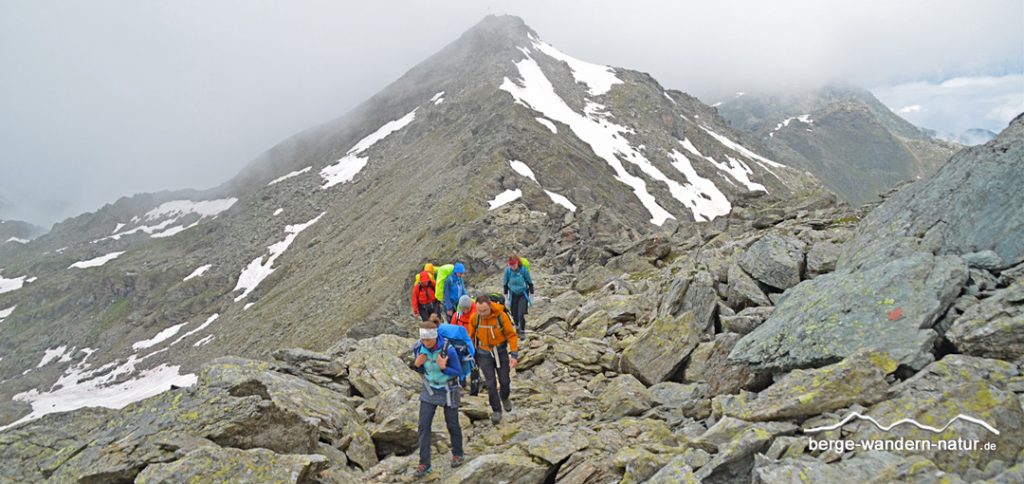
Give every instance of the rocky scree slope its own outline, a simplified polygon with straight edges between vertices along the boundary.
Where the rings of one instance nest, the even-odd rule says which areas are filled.
[[[748,134],[753,140],[752,145],[785,164],[811,172],[844,200],[855,206],[878,201],[878,197],[903,181],[914,180],[932,173],[945,163],[962,146],[937,139],[930,133],[911,124],[891,111],[868,91],[851,86],[829,85],[818,89],[793,93],[748,93],[716,104],[719,112],[735,128]]]
[[[632,243],[611,243],[594,250],[584,231],[575,221],[562,231],[563,253],[536,258],[539,293],[513,383],[513,411],[494,427],[484,396],[464,398],[460,413],[466,440],[467,464],[452,471],[442,417],[434,421],[434,482],[729,482],[1018,482],[1024,479],[1024,344],[1024,264],[1013,242],[997,238],[968,240],[979,217],[955,216],[954,204],[991,208],[1010,235],[1021,236],[1019,191],[978,190],[963,181],[964,173],[980,187],[1018,176],[1024,159],[1024,120],[1019,119],[990,144],[965,151],[939,172],[896,193],[870,213],[852,210],[825,192],[781,200],[762,195],[714,221],[679,226]],[[404,333],[342,339],[327,350],[283,349],[266,362],[229,356],[204,364],[196,386],[170,391],[116,411],[90,409],[51,415],[0,434],[4,477],[14,480],[216,481],[226,472],[256,481],[311,482],[410,482],[414,466],[419,377],[410,368],[413,322]],[[810,439],[966,439],[996,446],[989,451],[811,449]],[[528,221],[533,215],[524,204],[514,203],[499,210],[505,217]],[[886,431],[856,415],[870,416],[885,427],[909,417],[922,426],[899,424]],[[916,224],[929,224],[933,233],[916,236]],[[941,225],[928,222],[935,212],[945,214]]]
[[[713,110],[681,92],[667,91],[645,73],[587,63],[556,50],[516,17],[489,17],[347,115],[294,136],[265,153],[233,179],[214,189],[137,195],[61,223],[16,252],[0,254],[0,273],[11,289],[0,294],[0,424],[29,419],[77,403],[118,407],[176,385],[191,384],[201,363],[224,354],[266,358],[279,346],[299,346],[323,351],[344,336],[361,337],[405,330],[408,282],[424,261],[466,261],[473,288],[485,282],[476,275],[496,273],[510,251],[572,265],[574,237],[618,239],[607,249],[597,242],[579,254],[604,261],[646,234],[693,221],[718,219],[757,195],[784,197],[818,188],[813,177],[765,158],[739,144],[743,140]]]

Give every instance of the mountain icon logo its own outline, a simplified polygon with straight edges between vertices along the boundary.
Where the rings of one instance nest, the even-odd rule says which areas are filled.
[[[923,424],[911,418],[907,418],[899,420],[887,426],[883,425],[872,417],[855,412],[851,412],[835,424],[805,429],[804,433],[814,433],[836,429],[855,419],[869,421],[877,428],[882,431],[888,431],[897,426],[904,424],[912,425],[918,428],[938,434],[944,431],[956,421],[961,420],[973,423],[981,426],[990,432],[996,435],[1000,435],[1000,431],[982,419],[963,414],[959,414],[949,420],[942,427],[938,428]]]

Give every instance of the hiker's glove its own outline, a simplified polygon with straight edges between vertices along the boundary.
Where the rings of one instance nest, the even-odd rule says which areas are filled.
[[[534,287],[531,283],[528,288],[529,294],[534,294]]]

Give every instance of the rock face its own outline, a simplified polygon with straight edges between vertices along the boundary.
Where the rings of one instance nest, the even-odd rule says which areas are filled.
[[[807,417],[846,407],[855,404],[869,405],[884,399],[888,387],[885,376],[897,369],[896,361],[883,352],[867,351],[857,353],[836,364],[810,370],[795,370],[785,375],[781,379],[759,393],[754,401],[730,400],[722,403],[723,414],[750,421],[768,421]]]
[[[599,390],[598,397],[603,416],[607,419],[614,419],[626,416],[638,415],[650,408],[652,404],[652,398],[647,388],[638,380],[631,375],[621,375],[610,380]]]
[[[921,439],[934,441],[948,439],[978,440],[980,444],[993,443],[997,446],[993,451],[944,451],[937,449],[893,452],[904,455],[918,455],[929,459],[944,471],[958,473],[970,468],[982,469],[993,460],[1012,461],[1024,446],[1024,411],[1019,398],[1010,388],[1010,380],[1021,375],[1016,365],[996,360],[959,355],[948,355],[892,389],[896,396],[870,407],[866,413],[883,425],[889,425],[905,418],[912,418],[925,425],[940,428],[955,419],[945,431],[937,433],[910,425],[899,425],[885,432],[865,420],[845,427],[852,439],[890,440],[895,439]],[[981,420],[998,431],[998,436],[983,425],[955,417],[962,415]]]
[[[650,324],[632,344],[622,353],[622,367],[648,385],[663,381],[678,370],[680,364],[696,346],[705,328],[698,325],[692,312],[685,312],[681,316],[659,319]]]
[[[202,447],[171,463],[150,465],[138,475],[135,482],[146,484],[182,482],[233,483],[259,483],[274,482],[296,484],[315,482],[313,478],[325,462],[325,458],[320,455],[282,455],[263,449],[242,450],[213,447]]]
[[[1019,281],[1012,286],[998,291],[990,297],[971,307],[956,319],[946,336],[956,347],[959,351],[970,355],[1009,360],[1024,358],[1024,281]]]
[[[531,459],[523,456],[499,454],[492,454],[478,457],[467,463],[454,474],[444,481],[448,483],[468,483],[487,484],[497,482],[542,482],[549,468],[538,464]]]
[[[858,272],[836,272],[807,281],[791,289],[766,322],[739,341],[730,354],[730,359],[760,368],[776,371],[813,367],[842,359],[859,350],[873,347],[884,341],[884,349],[901,364],[918,369],[929,363],[937,334],[932,327],[953,301],[967,277],[967,265],[958,257],[919,253]]]
[[[882,260],[891,260],[915,251],[924,250],[939,254],[965,254],[988,250],[994,251],[1001,261],[1000,269],[1014,266],[1024,261],[1024,206],[1018,192],[1024,181],[1024,119],[1017,117],[993,142],[961,151],[935,173],[899,191],[870,213],[859,226],[857,235],[846,248],[846,256],[840,262],[840,268],[860,267]]]
[[[740,267],[758,281],[781,290],[787,289],[799,283],[805,267],[805,260],[804,255],[807,246],[797,238],[780,236],[774,233],[769,233],[756,242],[740,257],[739,262]]]

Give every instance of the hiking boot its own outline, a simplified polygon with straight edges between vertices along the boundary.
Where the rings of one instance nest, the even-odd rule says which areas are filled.
[[[512,406],[510,400],[511,399],[505,399],[503,400],[502,401],[502,405],[505,412],[511,412],[512,410]]]
[[[431,472],[432,468],[430,465],[424,464],[420,464],[416,469],[414,473],[414,478],[421,478],[425,476]]]
[[[500,412],[493,412],[490,418],[492,424],[496,425],[500,423],[502,417],[502,413]]]
[[[455,456],[453,455],[451,463],[451,467],[454,468],[460,467],[464,462],[464,456]]]

